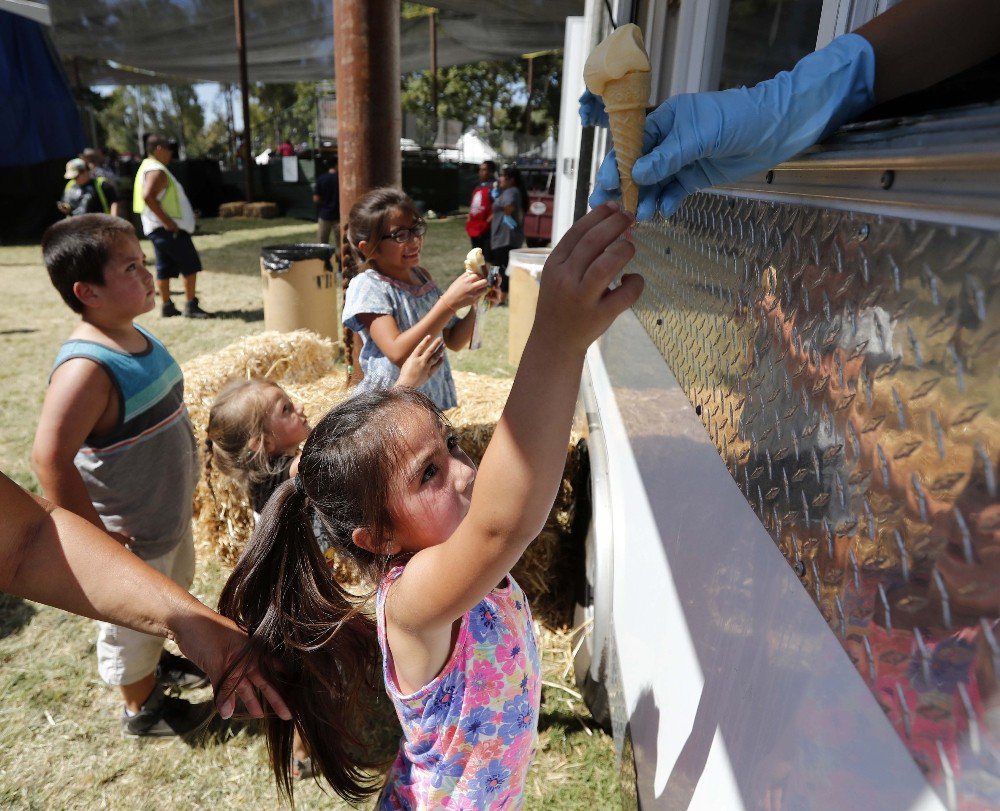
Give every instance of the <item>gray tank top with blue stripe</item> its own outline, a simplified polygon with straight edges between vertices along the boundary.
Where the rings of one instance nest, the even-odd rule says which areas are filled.
[[[193,491],[199,476],[198,452],[183,397],[183,377],[179,366],[161,342],[141,327],[135,326],[148,342],[147,350],[133,355],[87,340],[69,340],[61,346],[52,371],[72,358],[86,358],[102,366],[119,394],[119,420],[113,431],[100,437],[89,437],[73,459],[92,501],[107,529],[135,537],[132,548],[142,559],[152,559],[173,550],[190,529]]]

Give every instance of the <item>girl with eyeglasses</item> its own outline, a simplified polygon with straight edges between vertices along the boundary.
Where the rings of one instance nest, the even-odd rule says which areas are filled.
[[[345,295],[343,324],[362,338],[362,347],[358,361],[364,376],[358,388],[362,390],[387,389],[396,382],[402,365],[426,336],[442,337],[446,348],[457,350],[469,345],[476,317],[475,306],[461,319],[457,314],[458,309],[474,304],[487,291],[488,281],[463,272],[443,293],[420,263],[426,225],[419,215],[412,200],[397,188],[379,188],[363,196],[352,207],[348,222],[348,240],[363,270],[349,282]],[[449,363],[446,357],[434,374],[419,389],[442,410],[457,406],[456,391]]]

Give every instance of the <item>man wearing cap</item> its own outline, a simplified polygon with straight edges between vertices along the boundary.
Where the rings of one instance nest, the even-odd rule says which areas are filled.
[[[209,318],[213,316],[200,308],[196,294],[196,275],[202,268],[200,258],[191,238],[195,225],[194,211],[181,185],[167,167],[174,155],[166,136],[154,134],[147,139],[147,156],[141,163],[135,178],[133,196],[133,211],[140,214],[143,230],[153,243],[156,260],[157,283],[162,301],[161,316],[166,317],[181,315],[182,311],[177,309],[170,297],[170,279],[182,276],[186,301],[182,315],[191,318]]]
[[[58,210],[69,217],[88,213],[103,213],[119,216],[119,205],[113,184],[102,177],[92,178],[87,162],[79,158],[74,158],[66,164],[64,177],[67,181],[62,198],[57,204]]]

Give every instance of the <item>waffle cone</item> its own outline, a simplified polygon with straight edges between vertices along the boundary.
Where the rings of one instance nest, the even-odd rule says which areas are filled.
[[[606,83],[603,90],[603,98],[607,112],[618,165],[623,206],[633,214],[637,211],[638,189],[631,174],[634,163],[641,155],[646,106],[650,91],[650,72],[636,71]]]

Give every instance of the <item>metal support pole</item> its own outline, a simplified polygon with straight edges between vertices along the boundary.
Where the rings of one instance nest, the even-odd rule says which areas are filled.
[[[347,224],[350,211],[356,200],[371,189],[381,186],[401,187],[400,137],[401,133],[400,80],[400,0],[369,0],[363,3],[352,0],[333,0],[338,130],[338,158],[341,219]],[[344,285],[348,284],[356,269],[353,253],[344,239],[342,243]],[[345,345],[351,354],[352,337],[345,329]],[[354,381],[360,369],[355,369]]]
[[[234,11],[236,34],[236,40],[239,62],[239,79],[241,95],[243,123],[242,155],[244,166],[245,198],[247,202],[254,202],[253,166],[252,161],[250,112],[249,111],[249,93],[247,71],[245,32],[245,22],[243,0],[234,0]]]
[[[527,95],[524,113],[523,130],[526,136],[529,134],[530,128],[531,105],[534,79],[534,56],[527,56],[527,79],[526,81]]]
[[[431,90],[432,126],[435,147],[438,141],[438,93],[437,40],[437,29],[436,25],[437,11],[432,9],[429,16],[430,46],[430,68]]]

